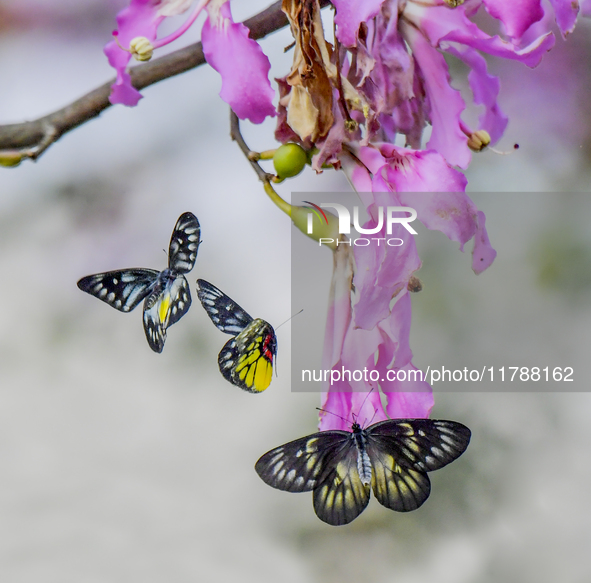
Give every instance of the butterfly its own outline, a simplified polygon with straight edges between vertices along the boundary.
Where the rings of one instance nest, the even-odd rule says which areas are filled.
[[[200,278],[197,282],[199,299],[215,326],[224,333],[234,335],[219,352],[218,361],[221,374],[231,383],[249,392],[259,393],[267,389],[272,379],[273,361],[277,351],[277,342],[274,329],[269,323],[261,319],[254,319],[237,304],[212,284]]]
[[[79,280],[77,284],[80,289],[96,297],[122,312],[130,312],[145,298],[143,312],[144,329],[149,346],[156,352],[162,352],[166,338],[167,328],[178,321],[188,310],[191,304],[189,285],[184,275],[193,269],[200,243],[200,225],[198,219],[189,211],[180,216],[174,228],[170,242],[168,267],[162,271],[138,268],[119,270],[87,276]]]
[[[314,510],[319,518],[330,525],[342,525],[350,523],[365,509],[369,501],[371,488],[380,503],[390,509],[402,512],[414,510],[421,506],[430,495],[430,481],[426,473],[443,467],[459,457],[467,448],[472,432],[462,424],[451,421],[423,419],[397,419],[378,422],[364,429],[355,421],[350,431],[332,430],[321,432],[301,438],[271,450],[262,456],[255,465],[255,470],[264,482],[277,489],[292,492],[312,491]]]

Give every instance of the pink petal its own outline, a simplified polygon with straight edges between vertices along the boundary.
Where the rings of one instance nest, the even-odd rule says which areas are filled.
[[[399,298],[393,307],[389,317],[378,324],[383,336],[383,340],[375,367],[380,373],[382,390],[386,391],[390,383],[387,376],[387,370],[392,368],[392,361],[397,369],[409,364],[413,356],[410,348],[411,310],[411,297],[407,291]]]
[[[361,24],[376,16],[385,0],[333,0],[332,3],[336,9],[335,22],[337,26],[337,37],[340,42],[349,47],[357,45],[357,35]]]
[[[565,38],[568,34],[573,32],[580,8],[578,0],[550,0],[554,10],[557,24],[561,31],[563,37]]]
[[[467,184],[465,176],[460,172],[450,167],[440,152],[432,150],[413,150],[395,146],[391,144],[384,143],[379,145],[379,150],[387,164],[386,178],[392,189],[399,193],[404,192],[443,192],[464,191]],[[366,152],[364,151],[362,160],[366,159]],[[467,138],[462,133],[464,144]]]
[[[467,167],[471,159],[471,153],[467,145],[467,138],[461,129],[460,116],[465,108],[465,104],[459,92],[451,87],[451,82],[447,65],[443,56],[428,43],[425,38],[419,31],[405,23],[401,23],[401,27],[415,58],[424,82],[430,107],[430,119],[432,127],[432,134],[427,146],[441,153],[450,164],[463,168]]]
[[[430,230],[439,230],[451,240],[459,242],[461,251],[465,243],[471,239],[477,231],[477,209],[468,196],[462,192],[430,193],[423,192],[419,193],[400,193],[400,199],[403,205],[411,207],[417,211],[419,220]]]
[[[363,427],[388,419],[382,405],[380,395],[378,390],[374,390],[370,392],[356,392],[352,394],[351,402],[352,408],[352,413],[359,424]]]
[[[508,118],[501,110],[497,101],[500,89],[500,83],[498,78],[487,73],[487,63],[483,56],[470,47],[458,45],[450,45],[446,50],[466,63],[471,69],[468,79],[473,95],[475,104],[484,106],[485,110],[479,119],[478,129],[486,130],[490,136],[492,145],[502,136],[508,123]]]
[[[419,380],[395,381],[393,386],[394,390],[390,392],[383,391],[387,398],[386,412],[390,418],[428,418],[431,412],[434,402],[432,389],[427,382]],[[411,363],[399,370],[408,372],[417,370]],[[397,372],[397,376],[401,373]]]
[[[353,281],[358,294],[358,299],[354,307],[354,318],[355,326],[365,329],[371,329],[390,314],[390,305],[392,298],[406,288],[411,275],[421,267],[414,237],[400,224],[394,224],[391,235],[387,235],[385,225],[379,234],[367,236],[386,239],[395,238],[402,239],[405,244],[398,246],[390,246],[381,240],[379,245],[358,246],[354,248],[355,260],[357,268]],[[374,193],[376,205],[384,207],[401,205],[391,193]],[[372,219],[364,227],[373,226],[377,224]]]
[[[366,392],[373,387],[377,391],[378,387],[377,382],[370,379],[369,374],[374,367],[374,356],[383,340],[382,334],[375,326],[373,330],[367,330],[356,328],[350,325],[343,348],[341,360],[342,365],[335,367],[336,372],[340,371],[343,376],[342,384],[337,386],[336,390],[351,390],[355,392]],[[351,371],[351,377],[347,376],[345,371]],[[354,375],[354,371],[360,371]]]
[[[485,226],[485,216],[483,212],[478,211],[477,216],[478,226],[474,241],[474,246],[472,254],[472,268],[475,273],[479,274],[488,268],[492,263],[497,255],[496,251],[492,248]]]
[[[542,19],[544,13],[541,6],[540,0],[512,0],[509,3],[505,0],[483,0],[486,9],[493,17],[498,19],[504,24],[506,33],[510,37],[518,41],[529,27],[534,23]]]
[[[132,86],[130,75],[125,71],[126,63],[123,63],[124,59],[116,57],[111,50],[111,42],[104,48],[104,52],[107,56],[111,65],[117,70],[116,81],[111,87],[111,93],[109,97],[110,104],[120,104],[128,106],[136,106],[139,101],[143,96]]]
[[[261,123],[268,116],[274,117],[276,113],[272,102],[274,95],[268,76],[270,64],[257,42],[249,38],[249,29],[241,23],[234,23],[231,18],[229,1],[220,7],[220,26],[211,23],[211,14],[203,25],[202,35],[203,51],[207,61],[222,77],[221,98],[230,105],[240,119],[248,119],[254,123]]]
[[[334,430],[350,431],[353,423],[357,422],[364,427],[388,419],[382,406],[379,392],[375,390],[370,392],[356,392],[342,393],[332,392],[323,394],[319,425],[319,431]]]
[[[351,318],[351,284],[353,275],[350,251],[346,246],[339,246],[333,256],[334,263],[331,284],[323,350],[322,367],[326,370],[331,369],[340,359],[346,335]]]
[[[334,430],[339,430],[350,431],[351,427],[350,417],[351,407],[351,399],[352,393],[331,391],[323,393],[321,401],[321,410],[319,414],[319,431]]]
[[[497,36],[491,37],[481,30],[465,16],[466,9],[463,5],[451,10],[443,6],[439,7],[421,7],[410,2],[414,7],[410,15],[412,21],[427,37],[433,46],[437,46],[446,51],[446,42],[456,42],[499,57],[520,61],[530,67],[537,66],[546,52],[551,49],[555,41],[554,36],[551,32],[541,36],[524,48],[520,49],[516,48],[514,44],[503,40]]]
[[[369,171],[373,176],[377,175],[386,162],[384,157],[378,148],[371,146],[363,146],[354,152],[362,163]],[[369,185],[365,184],[366,188]]]

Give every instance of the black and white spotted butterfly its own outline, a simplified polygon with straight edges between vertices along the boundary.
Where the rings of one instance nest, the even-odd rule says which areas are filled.
[[[188,283],[184,275],[192,270],[195,262],[200,242],[200,225],[198,219],[189,211],[180,216],[175,226],[170,242],[168,267],[162,271],[139,268],[125,269],[87,276],[79,280],[77,284],[80,289],[96,297],[122,312],[130,312],[145,298],[143,313],[144,329],[149,346],[156,352],[162,352],[166,338],[167,328],[178,321],[188,310],[191,304],[191,297]]]
[[[403,512],[414,510],[421,506],[430,495],[430,481],[426,473],[441,468],[458,458],[468,447],[471,431],[460,423],[442,420],[416,419],[397,419],[378,422],[364,429],[357,423],[352,424],[352,431],[330,430],[303,437],[267,452],[256,462],[255,469],[264,482],[277,489],[292,492],[313,491],[314,510],[319,518],[330,525],[344,525],[355,519],[366,507],[369,501],[371,488],[380,503],[390,509]]]
[[[220,371],[226,380],[244,390],[258,394],[268,388],[272,379],[273,361],[277,351],[277,342],[274,329],[269,323],[261,319],[254,319],[230,298],[209,282],[199,279],[197,282],[199,299],[216,327],[223,332],[234,336],[225,345],[219,353],[218,360]]]

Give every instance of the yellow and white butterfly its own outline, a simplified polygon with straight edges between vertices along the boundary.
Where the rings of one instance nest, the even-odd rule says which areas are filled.
[[[421,506],[430,495],[430,481],[426,473],[441,468],[458,458],[467,448],[472,432],[462,424],[453,421],[422,419],[396,419],[378,422],[364,429],[357,422],[352,425],[351,431],[329,430],[303,437],[271,450],[262,456],[255,465],[255,470],[264,482],[277,489],[292,492],[312,491],[314,510],[319,518],[330,525],[344,525],[354,520],[368,505],[371,490],[382,505],[393,510],[403,512],[414,510]]]
[[[225,345],[219,353],[218,362],[221,374],[231,383],[249,392],[259,393],[267,389],[272,380],[273,362],[277,352],[277,341],[274,329],[269,323],[261,319],[254,319],[235,302],[216,287],[202,278],[197,281],[198,296],[205,310],[216,327],[223,332],[234,336]]]

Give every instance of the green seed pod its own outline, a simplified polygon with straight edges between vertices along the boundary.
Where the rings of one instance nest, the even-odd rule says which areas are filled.
[[[18,166],[21,162],[24,156],[20,151],[14,150],[2,150],[0,153],[0,166],[7,167],[14,167]]]
[[[287,178],[296,176],[302,171],[308,160],[306,151],[300,146],[294,143],[289,143],[281,146],[276,150],[273,158],[273,162],[276,173],[279,178]]]

